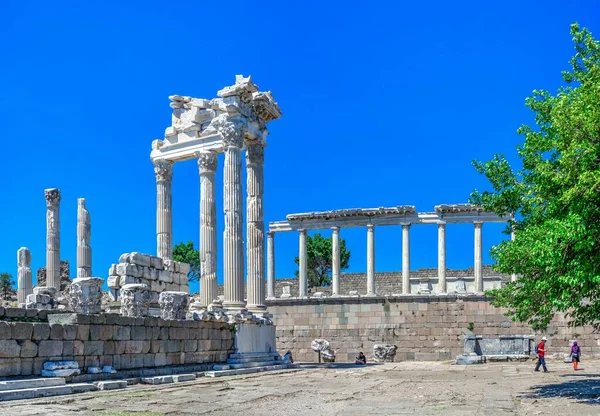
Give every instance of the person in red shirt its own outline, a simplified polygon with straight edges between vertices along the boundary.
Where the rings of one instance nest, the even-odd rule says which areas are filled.
[[[547,340],[548,339],[544,336],[541,340],[541,342],[537,345],[537,349],[538,361],[535,368],[535,371],[539,371],[539,367],[542,366],[544,370],[545,374],[546,373],[548,372],[545,361],[545,344]]]

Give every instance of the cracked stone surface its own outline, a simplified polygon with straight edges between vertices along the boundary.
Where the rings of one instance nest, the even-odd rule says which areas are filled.
[[[582,371],[574,372],[570,364],[550,361],[549,365],[550,373],[534,373],[532,362],[520,363],[500,363],[466,366],[454,366],[439,362],[402,362],[356,366],[352,364],[301,364],[299,369],[219,379],[199,378],[191,382],[158,386],[134,385],[118,391],[93,393],[0,403],[0,415],[112,415],[123,416],[133,414],[145,416],[201,414],[222,415],[240,414],[249,415],[281,414],[283,408],[286,415],[330,414],[335,415],[517,415],[556,414],[596,415],[600,413],[600,361],[584,362]]]

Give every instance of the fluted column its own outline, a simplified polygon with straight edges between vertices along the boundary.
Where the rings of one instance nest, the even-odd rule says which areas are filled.
[[[263,195],[264,191],[264,142],[252,142],[247,144],[246,161],[247,183],[247,235],[247,290],[248,310],[255,313],[260,313],[266,311],[265,298],[265,272]]]
[[[476,292],[483,292],[483,279],[482,256],[482,222],[474,222],[474,267],[475,289]]]
[[[242,166],[241,149],[243,145],[244,135],[241,124],[230,121],[224,116],[219,116],[217,120],[213,120],[213,124],[223,136],[223,145],[225,150],[224,173],[224,200],[225,226],[223,243],[224,251],[224,308],[231,312],[237,312],[245,308],[244,293],[244,263],[243,240],[242,180]]]
[[[403,223],[402,226],[402,293],[407,294],[411,293],[410,276],[410,229],[411,223]]]
[[[367,227],[367,292],[366,296],[376,296],[375,283],[375,252],[374,231],[374,227],[372,224],[368,224]]]
[[[515,239],[515,227],[513,226],[511,226],[511,241],[514,241]],[[518,275],[513,273],[512,275],[511,273],[511,280],[512,282],[516,282],[518,280],[517,276]]]
[[[306,241],[307,231],[304,229],[300,229],[299,232],[299,292],[298,297],[302,298],[306,298],[308,296],[307,285],[307,254]]]
[[[31,254],[29,249],[25,247],[21,247],[17,252],[18,266],[18,284],[17,297],[19,305],[25,304],[27,295],[31,294],[33,293],[32,286],[32,271],[30,267],[31,263]]]
[[[339,296],[340,272],[340,266],[341,268],[340,259],[340,227],[332,227],[332,296]]]
[[[275,299],[275,257],[274,236],[274,232],[270,231],[267,234],[268,238],[267,243],[267,247],[268,255],[267,253],[268,271],[268,288],[267,299]]]
[[[78,199],[77,232],[77,277],[92,277],[92,252],[90,244],[91,234],[91,221],[89,212],[86,207],[86,201],[83,197]]]
[[[217,154],[210,152],[198,152],[198,165],[200,177],[200,247],[199,251],[200,259],[200,302],[202,307],[208,307],[217,297],[217,230],[216,225],[215,174],[217,167]]]
[[[157,213],[156,217],[157,221],[156,225],[157,233],[157,256],[166,259],[172,259],[172,196],[171,192],[172,178],[172,172],[173,162],[165,160],[159,160],[154,162],[154,170],[156,178],[157,192]]]
[[[61,194],[59,189],[53,188],[45,189],[45,195],[47,210],[47,228],[46,251],[46,285],[54,287],[59,291],[61,286],[60,273],[60,221],[59,217]]]
[[[438,226],[438,293],[447,293],[446,272],[446,223],[439,223]]]

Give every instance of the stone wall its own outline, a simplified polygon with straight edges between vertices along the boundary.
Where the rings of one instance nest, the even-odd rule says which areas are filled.
[[[60,268],[61,288],[56,288],[63,292],[66,287],[71,284],[70,271],[70,263],[66,260],[60,260]],[[37,281],[36,286],[46,286],[46,267],[41,267],[43,268],[38,268],[37,273]]]
[[[50,313],[53,321],[60,321],[63,317],[70,316],[69,323],[51,323],[47,321],[49,311],[41,311],[34,317],[30,310],[0,308],[0,372],[0,376],[17,376],[40,375],[43,364],[48,361],[76,360],[83,371],[92,366],[112,366],[117,370],[225,362],[229,353],[233,352],[234,342],[233,325],[221,322],[193,321],[166,321],[159,318],[129,318],[114,314],[84,315]]]
[[[463,334],[472,322],[474,334],[487,338],[496,338],[503,335],[533,335],[537,333],[529,327],[509,320],[504,314],[506,310],[493,307],[487,297],[475,295],[410,295],[390,298],[377,297],[308,299],[281,299],[266,301],[277,329],[277,348],[283,353],[289,349],[297,361],[316,361],[316,354],[310,348],[311,341],[316,338],[325,338],[336,352],[337,362],[353,361],[359,350],[372,359],[373,344],[388,343],[398,345],[396,360],[451,360],[463,352]],[[546,333],[548,337],[548,356],[560,357],[569,353],[570,341],[575,339],[580,343],[583,357],[600,357],[600,334],[594,334],[591,327],[569,327],[563,316],[559,314],[552,322]]]

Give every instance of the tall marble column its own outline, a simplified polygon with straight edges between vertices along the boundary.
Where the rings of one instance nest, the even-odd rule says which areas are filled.
[[[372,224],[368,224],[367,227],[367,292],[366,296],[376,296],[375,281],[375,252],[374,231],[374,227]]]
[[[511,228],[511,241],[514,241],[515,239],[515,228],[513,225]],[[512,275],[511,273],[511,280],[512,282],[516,282],[518,280],[517,276],[518,275],[513,273]]]
[[[47,210],[47,228],[46,251],[46,285],[54,287],[59,291],[61,286],[60,271],[60,227],[59,212],[61,197],[60,190],[56,188],[45,189],[45,195]]]
[[[199,252],[200,258],[200,305],[207,308],[217,297],[217,230],[216,225],[215,174],[217,167],[217,154],[212,152],[198,152],[198,165],[200,177],[200,248]]]
[[[77,232],[77,277],[92,277],[92,252],[90,244],[91,234],[91,225],[90,214],[86,207],[86,201],[83,197],[78,199]]]
[[[29,248],[23,247],[17,251],[18,267],[18,284],[17,297],[19,305],[26,304],[26,296],[33,293],[32,284],[32,271],[30,267],[31,263],[31,254]]]
[[[482,222],[474,222],[474,270],[475,288],[475,292],[483,292],[483,276],[482,253]]]
[[[263,193],[264,189],[264,142],[251,142],[247,144],[246,160],[247,182],[247,231],[246,235],[247,241],[247,292],[248,310],[255,313],[266,312],[265,297],[265,271]]]
[[[223,117],[219,121],[213,123],[222,135],[225,152],[224,171],[224,200],[225,226],[223,243],[224,249],[224,298],[223,307],[231,312],[238,312],[245,308],[244,293],[244,257],[243,246],[242,173],[242,164],[241,151],[245,134],[240,125],[235,124]]]
[[[410,229],[411,223],[403,223],[402,226],[402,293],[407,294],[411,293],[410,276]]]
[[[157,231],[157,256],[166,259],[171,259],[172,255],[172,194],[171,194],[173,162],[165,160],[158,160],[154,162],[154,170],[156,178],[157,192],[157,221],[156,225]]]
[[[446,272],[446,223],[439,223],[438,226],[438,293],[447,293]]]
[[[274,236],[274,232],[270,230],[267,234],[268,238],[267,243],[267,258],[268,266],[267,264],[268,272],[268,282],[267,299],[275,299],[275,257]]]
[[[339,296],[340,274],[340,266],[341,268],[340,259],[340,227],[332,227],[332,296]]]
[[[304,298],[308,297],[307,285],[307,254],[306,241],[307,231],[304,229],[300,229],[299,232],[299,289],[298,298]]]

